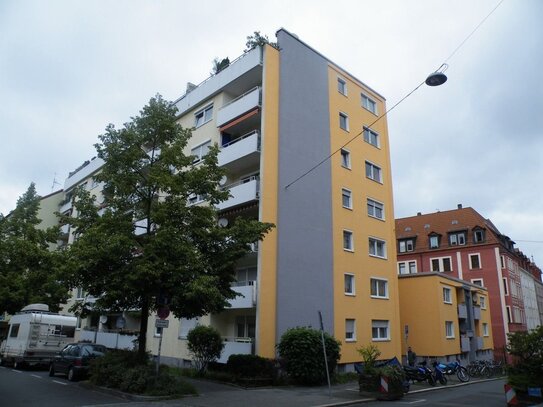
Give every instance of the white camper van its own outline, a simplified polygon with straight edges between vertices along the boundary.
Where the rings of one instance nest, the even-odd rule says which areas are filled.
[[[61,350],[67,344],[73,342],[77,321],[77,317],[61,315],[49,312],[49,307],[44,304],[32,304],[25,307],[18,313],[10,318],[7,337],[0,346],[0,364],[11,363],[17,368],[25,364],[31,365],[38,364],[48,364],[55,354]]]

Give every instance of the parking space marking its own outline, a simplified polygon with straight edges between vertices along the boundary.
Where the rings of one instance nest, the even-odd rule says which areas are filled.
[[[424,399],[417,399],[419,400],[415,400],[410,402],[405,401],[399,402],[402,404],[413,404],[422,402],[426,402],[428,400]]]
[[[37,378],[42,379],[42,376],[37,375],[35,374],[31,374],[31,376]]]
[[[67,385],[67,383],[55,380],[52,380],[52,382],[63,385]]]

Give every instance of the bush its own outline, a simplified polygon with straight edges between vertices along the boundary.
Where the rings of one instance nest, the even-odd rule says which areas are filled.
[[[516,357],[515,363],[508,370],[508,382],[518,390],[527,391],[527,387],[543,387],[543,325],[528,332],[517,332],[508,334],[509,343],[508,350],[511,354]]]
[[[326,373],[323,355],[321,332],[312,328],[299,327],[289,329],[283,334],[277,347],[280,356],[284,358],[285,368],[288,375],[297,382],[301,384],[314,385],[322,384],[326,379]],[[325,337],[326,351],[329,373],[334,371],[340,356],[340,342],[325,332],[324,337]]]
[[[256,355],[242,354],[230,355],[227,364],[227,368],[229,372],[236,376],[246,378],[273,378],[274,374],[274,365],[272,361],[268,359]]]
[[[189,350],[193,356],[195,365],[198,371],[202,373],[206,370],[209,363],[219,358],[224,347],[224,344],[219,332],[214,327],[199,325],[189,331],[187,337]]]

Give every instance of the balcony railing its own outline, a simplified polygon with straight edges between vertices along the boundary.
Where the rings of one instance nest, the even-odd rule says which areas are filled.
[[[217,128],[237,118],[261,105],[261,91],[260,87],[255,87],[242,95],[226,104],[220,108],[217,114]]]
[[[253,344],[251,338],[223,338],[225,346],[218,361],[218,362],[222,363],[226,363],[230,355],[237,354],[253,354]]]
[[[70,199],[62,205],[60,206],[59,211],[62,215],[63,214],[68,211],[72,209],[73,205],[72,200]]]
[[[480,320],[481,318],[481,310],[480,306],[474,306],[473,308],[474,320]]]
[[[134,349],[134,342],[137,338],[137,335],[129,334],[122,334],[119,332],[110,332],[90,330],[81,330],[80,341],[88,341],[106,346],[107,348],[114,349],[127,349],[131,350]]]
[[[470,350],[470,338],[468,337],[461,337],[461,351],[464,352],[469,352]]]
[[[229,301],[232,309],[239,309],[254,308],[256,305],[256,292],[257,294],[256,285],[256,281],[252,281],[250,285],[238,286],[232,286],[232,290],[236,292],[241,295]]]
[[[458,317],[461,319],[466,319],[467,317],[467,309],[465,304],[458,304]]]
[[[255,130],[229,142],[223,145],[218,156],[218,162],[219,166],[236,166],[238,171],[241,169],[240,165],[243,161],[247,167],[258,162],[260,153],[260,137],[259,132]]]
[[[232,196],[227,200],[218,204],[217,205],[217,209],[222,210],[230,208],[253,201],[258,200],[259,196],[259,178],[256,176],[252,176],[246,179],[230,185],[226,187],[229,191]]]
[[[482,350],[484,348],[484,344],[483,337],[476,337],[476,350]]]

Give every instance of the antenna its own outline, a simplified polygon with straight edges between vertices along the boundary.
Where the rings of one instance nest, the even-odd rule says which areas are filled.
[[[55,188],[55,185],[61,185],[56,179],[56,173],[55,171],[54,176],[53,182],[52,184],[51,191],[53,192]]]

